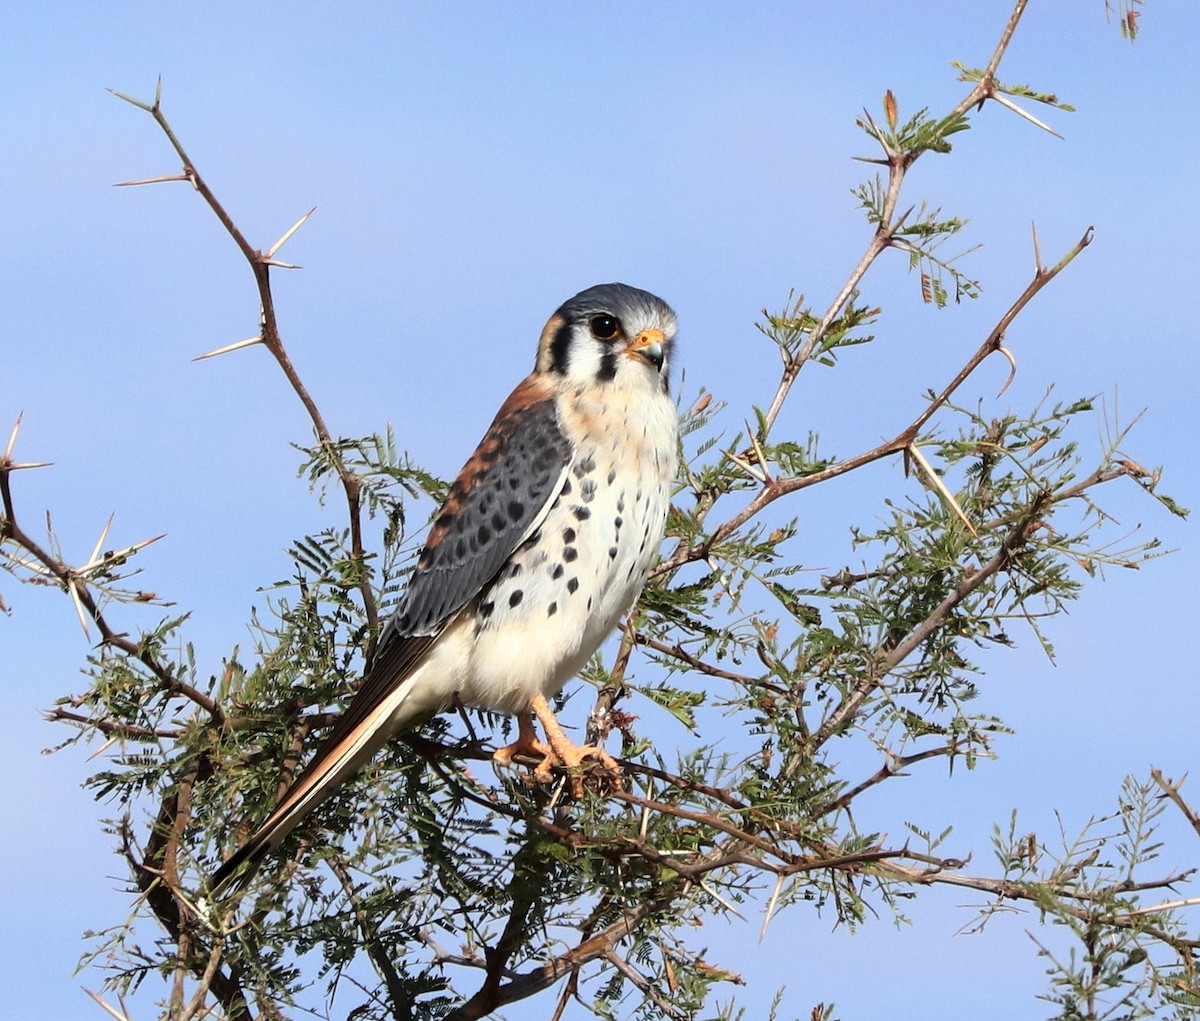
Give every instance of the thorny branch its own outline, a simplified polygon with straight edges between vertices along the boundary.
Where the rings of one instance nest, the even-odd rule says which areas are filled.
[[[361,574],[358,588],[373,635],[378,629],[379,620],[375,597],[365,565],[360,497],[361,484],[357,475],[347,467],[317,405],[297,372],[281,339],[270,282],[270,270],[272,266],[288,269],[299,268],[275,259],[276,254],[313,212],[309,211],[273,245],[265,251],[251,245],[200,173],[161,110],[161,78],[157,84],[154,101],[148,104],[114,91],[114,95],[149,113],[167,138],[182,163],[182,175],[175,177],[165,177],[126,182],[128,186],[181,180],[191,183],[212,211],[251,267],[259,293],[261,313],[259,336],[210,353],[210,356],[258,343],[263,344],[278,364],[309,417],[320,445],[334,466],[343,489],[347,505],[352,557]]]

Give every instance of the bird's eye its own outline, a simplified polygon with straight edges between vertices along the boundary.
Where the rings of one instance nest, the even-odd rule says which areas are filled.
[[[603,341],[612,340],[617,334],[619,330],[619,324],[614,316],[607,314],[599,314],[592,317],[589,324],[592,333],[595,338]]]

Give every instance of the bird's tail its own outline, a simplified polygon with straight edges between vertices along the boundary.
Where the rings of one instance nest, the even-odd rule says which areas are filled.
[[[412,705],[407,686],[399,684],[373,705],[361,706],[357,698],[335,725],[309,765],[284,793],[278,804],[258,830],[213,874],[209,886],[213,896],[240,888],[252,877],[258,866],[299,824],[334,793],[393,736],[412,725],[421,714],[420,707]]]

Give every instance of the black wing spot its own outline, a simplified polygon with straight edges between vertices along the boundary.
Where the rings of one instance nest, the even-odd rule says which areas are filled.
[[[564,543],[569,544],[573,543],[576,539],[576,532],[574,528],[569,527],[563,530],[562,536]]]
[[[611,468],[607,476],[607,484],[612,485],[616,478],[617,473],[615,468]]]
[[[557,602],[551,602],[548,607],[547,616],[549,617],[555,615],[558,609]]]
[[[523,533],[532,527],[538,512],[556,498],[560,475],[570,462],[571,444],[559,429],[553,401],[548,398],[532,403],[515,402],[504,421],[490,430],[487,437],[450,492],[431,529],[431,535],[399,609],[406,620],[403,636],[436,634],[448,619],[503,572],[514,551],[522,546]],[[494,602],[480,603],[477,620],[482,624],[494,611]],[[538,543],[540,534],[527,538],[526,547]]]
[[[596,484],[594,480],[590,479],[585,479],[581,484],[580,490],[582,499],[586,503],[590,503],[594,498],[596,490]]]
[[[579,581],[577,577],[573,577],[567,581],[567,589],[569,594],[574,594],[577,590],[579,586]]]
[[[572,513],[577,520],[581,522],[586,520],[591,516],[591,512],[588,508],[581,506],[576,506],[572,508]]]
[[[509,606],[514,608],[520,604],[523,598],[523,593],[520,589],[513,591],[509,598]]]
[[[573,471],[576,477],[582,479],[596,469],[596,463],[593,457],[590,456],[580,461],[574,466]]]
[[[563,560],[568,563],[570,563],[576,560],[578,556],[577,550],[571,546],[566,546],[563,551]]]
[[[555,564],[551,572],[552,579],[556,580],[562,577],[564,573],[564,568],[562,564]]]
[[[608,555],[611,560],[615,560],[618,554],[618,546],[613,546],[609,548]]]

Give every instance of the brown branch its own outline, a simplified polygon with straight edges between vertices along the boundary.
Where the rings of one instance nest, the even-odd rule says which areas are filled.
[[[1093,892],[1072,889],[1062,884],[1046,883],[1022,883],[1013,881],[970,876],[955,872],[915,870],[891,861],[880,865],[876,872],[894,879],[923,885],[940,884],[976,890],[995,896],[999,900],[1013,900],[1035,903],[1044,909],[1047,887],[1052,891],[1056,899],[1054,910],[1079,920],[1144,932],[1179,951],[1194,951],[1200,948],[1200,939],[1181,938],[1159,927],[1146,925],[1137,912],[1108,912],[1087,907],[1078,907],[1064,900],[1074,900],[1088,902],[1105,899],[1114,893],[1127,892],[1121,883],[1111,889]],[[1185,873],[1150,883],[1137,884],[1140,889],[1169,887],[1187,877]]]
[[[217,726],[224,722],[224,711],[213,699],[175,675],[151,653],[150,649],[114,631],[97,604],[80,572],[48,552],[18,524],[11,492],[9,476],[13,466],[0,460],[0,499],[5,516],[0,524],[0,539],[7,539],[25,550],[52,575],[65,590],[73,591],[88,617],[96,624],[101,636],[101,644],[119,650],[151,671],[165,689],[188,699],[207,712]]]
[[[990,355],[1000,350],[1006,330],[1036,295],[1093,240],[1090,226],[1082,237],[1055,266],[1047,269],[1038,265],[1032,280],[990,331],[987,337],[952,380],[907,427],[891,439],[865,452],[807,475],[779,478],[762,486],[752,500],[736,514],[714,530],[709,537],[696,546],[681,545],[670,557],[659,564],[651,574],[657,576],[672,572],[684,564],[708,558],[716,547],[769,505],[779,498],[861,468],[883,458],[903,451],[911,445],[921,429]]]
[[[896,756],[889,753],[885,762],[876,772],[836,799],[823,809],[821,814],[826,814],[846,808],[865,791],[894,776],[901,775],[901,771],[918,762],[932,758],[959,755],[956,743],[952,743],[905,756]]]
[[[96,730],[105,735],[119,740],[124,738],[146,740],[154,738],[177,739],[182,731],[176,728],[149,728],[121,722],[106,718],[98,719],[70,711],[60,706],[56,706],[44,713],[44,718],[49,722],[58,722],[77,723]]]
[[[327,863],[342,886],[361,935],[361,944],[386,986],[391,1002],[391,1012],[397,1021],[409,1021],[412,1017],[412,1003],[404,988],[403,982],[375,932],[370,918],[356,900],[354,884],[342,858],[336,854],[327,858]]]
[[[1159,768],[1151,768],[1151,776],[1154,781],[1175,804],[1180,810],[1198,835],[1200,835],[1200,815],[1183,799],[1180,789],[1182,781],[1177,783],[1166,779]]]
[[[987,563],[971,572],[966,572],[935,608],[898,643],[890,649],[882,649],[874,667],[837,706],[810,737],[803,748],[793,754],[788,766],[794,771],[802,761],[851,720],[870,693],[876,689],[886,675],[903,661],[935,632],[945,621],[950,612],[993,576],[1008,567],[1016,551],[1026,542],[1029,528],[1036,522],[1044,508],[1045,496],[1035,500],[1018,523],[1012,528],[996,552]]]
[[[446,1016],[445,1021],[475,1021],[506,1005],[529,997],[548,988],[560,979],[577,972],[585,964],[604,957],[617,943],[631,934],[644,919],[670,907],[676,898],[669,892],[658,899],[633,907],[618,920],[563,954],[490,990],[482,990]]]
[[[655,1004],[665,1017],[679,1021],[687,1021],[689,1015],[685,1015],[661,997],[647,978],[634,968],[619,954],[610,947],[603,957],[607,962],[630,981],[644,996]]]
[[[242,253],[252,271],[260,298],[261,318],[259,339],[272,355],[308,415],[319,443],[332,462],[344,492],[348,512],[352,559],[363,571],[358,587],[372,632],[377,631],[379,622],[377,607],[365,568],[365,556],[362,534],[360,484],[356,475],[346,466],[339,453],[319,409],[294,366],[281,339],[270,281],[271,265],[282,265],[274,259],[275,252],[296,228],[292,229],[266,252],[252,246],[200,173],[162,112],[160,79],[153,104],[147,104],[116,94],[149,113],[168,140],[182,163],[183,178],[192,184]]]
[[[889,180],[877,228],[855,268],[816,325],[809,332],[797,353],[788,356],[773,399],[763,417],[762,442],[773,426],[799,374],[842,311],[875,259],[888,247],[907,214],[894,219],[901,187],[906,172],[924,151],[899,152],[891,149],[880,130],[872,132],[886,152]],[[688,541],[682,539],[670,556],[653,571],[654,576],[671,572],[686,563],[706,559],[712,548],[778,497],[854,469],[906,448],[922,423],[941,405],[937,400],[917,422],[894,440],[856,458],[800,479],[767,481],[750,505],[720,528],[698,547],[693,548]],[[995,49],[981,77],[945,118],[960,116],[996,95],[995,75],[1029,0],[1017,0]],[[704,522],[721,493],[711,490],[698,493],[694,515],[697,522]],[[1047,280],[1038,281],[1034,293],[1061,269],[1072,255],[1048,272]],[[1038,261],[1037,275],[1046,273]],[[956,379],[949,393],[962,382]],[[1090,228],[1083,244],[1090,240]]]
[[[697,812],[617,790],[609,794],[610,798],[638,807],[709,827],[724,833],[749,846],[779,858],[788,863],[794,862],[795,857],[777,846],[738,827],[711,813]]]
[[[182,789],[185,783],[189,792],[193,784],[211,777],[212,768],[208,755],[200,755],[191,768],[162,799],[159,811],[139,860],[125,831],[124,854],[134,872],[135,881],[155,917],[180,952],[190,939],[185,933],[192,924],[186,903],[176,892],[180,887],[167,876],[169,860],[172,870],[180,831]],[[213,968],[211,959],[202,965],[195,958],[187,962],[193,973],[208,980],[208,987],[225,1011],[228,1021],[253,1021],[253,1016],[240,982],[232,970],[228,973],[218,967]]]
[[[904,220],[894,221],[900,191],[906,172],[924,151],[896,152],[884,145],[888,170],[888,184],[877,230],[846,282],[817,324],[809,333],[802,347],[789,360],[772,401],[764,417],[765,425],[764,435],[774,424],[801,369],[856,290],[873,262],[891,243],[891,239]],[[995,75],[1029,0],[1017,0],[1013,10],[980,80],[953,109],[947,118],[963,114],[993,95]]]
[[[536,834],[537,819],[530,819],[525,842],[513,859],[512,878],[510,885],[512,896],[509,913],[503,931],[494,946],[485,947],[486,972],[483,984],[477,994],[468,1002],[485,1006],[484,1015],[504,1005],[501,981],[509,972],[509,962],[527,938],[528,918],[541,896],[540,886],[536,882],[541,852]],[[531,888],[538,885],[537,894]],[[449,1017],[457,1017],[456,1012]]]
[[[755,686],[766,687],[782,693],[782,688],[766,683],[759,679],[725,670],[707,662],[685,650],[679,643],[672,644],[639,635],[635,638],[636,643],[678,660],[698,671],[707,675],[726,680],[745,686]]]

